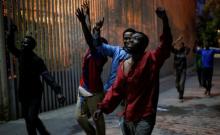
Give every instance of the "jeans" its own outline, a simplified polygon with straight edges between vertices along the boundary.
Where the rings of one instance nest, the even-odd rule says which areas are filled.
[[[176,86],[177,90],[179,93],[179,99],[183,99],[185,85],[186,75],[186,69],[176,69]]]
[[[96,128],[94,128],[92,124],[89,121],[89,119],[97,109],[97,103],[101,102],[103,98],[104,94],[102,93],[93,93],[93,96],[89,97],[83,97],[83,98],[78,96],[77,102],[76,106],[75,117],[81,127],[86,133],[88,135],[105,135],[105,125],[104,116],[102,115],[98,120],[94,120],[94,121]]]
[[[152,132],[154,127],[155,121],[156,120],[145,119],[141,119],[141,120],[133,122],[128,122],[124,121],[123,127],[124,125],[124,128],[121,128],[125,131],[122,131],[124,135],[151,135]]]
[[[202,78],[203,80],[202,82],[203,88],[204,86],[209,93],[211,91],[212,83],[213,69],[214,68],[203,68],[202,71]]]
[[[199,85],[202,86],[202,68],[201,67],[197,67],[197,73],[198,77]]]

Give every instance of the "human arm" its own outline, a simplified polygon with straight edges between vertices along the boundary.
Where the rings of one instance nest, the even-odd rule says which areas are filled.
[[[91,30],[91,25],[90,14],[89,5],[89,1],[87,0],[85,1],[84,1],[82,6],[81,6],[83,10],[85,17],[85,21],[87,25],[87,27],[89,30],[90,32]]]
[[[113,111],[118,105],[121,101],[121,100],[125,98],[124,95],[125,97],[125,91],[122,90],[124,90],[123,87],[124,86],[126,85],[124,80],[123,77],[121,70],[119,68],[121,68],[121,65],[118,69],[119,69],[117,75],[115,82],[113,84],[109,89],[101,103],[98,103],[98,110],[93,114],[94,118],[97,118],[97,116],[100,116],[100,113],[104,113],[108,114],[112,112],[113,112]]]
[[[179,36],[172,44],[174,46],[180,41],[183,39],[183,36]]]
[[[8,35],[7,36],[7,47],[8,49],[14,56],[19,57],[20,53],[21,53],[20,50],[15,47],[15,40],[14,42],[15,38],[15,33],[17,30],[17,26],[12,24],[11,24]]]
[[[81,25],[83,32],[86,42],[88,45],[91,51],[95,51],[95,46],[93,44],[93,38],[91,33],[88,27],[87,26],[85,18],[86,18],[84,12],[82,8],[77,8],[76,13],[76,15],[81,24]]]
[[[64,104],[66,99],[65,98],[62,94],[61,90],[61,86],[56,83],[54,78],[50,75],[48,71],[46,71],[48,70],[44,71],[41,75],[44,80],[52,89],[55,93],[57,97],[58,101],[60,104]]]
[[[214,50],[214,53],[220,53],[220,48],[210,47],[210,49]]]
[[[160,66],[162,66],[163,62],[170,56],[170,54],[172,47],[172,37],[170,28],[167,15],[166,14],[165,10],[161,8],[157,8],[156,13],[158,17],[162,20],[163,26],[163,32],[161,36],[160,37],[160,42],[161,42],[159,46],[157,48],[153,54],[155,59],[159,65]]]
[[[37,64],[36,68],[37,67],[39,72],[43,79],[52,89],[55,93],[57,97],[58,101],[60,104],[64,104],[65,102],[65,97],[62,95],[61,86],[57,83],[56,82],[54,78],[54,77],[51,76],[46,66],[43,61],[44,60],[39,59],[37,63]]]

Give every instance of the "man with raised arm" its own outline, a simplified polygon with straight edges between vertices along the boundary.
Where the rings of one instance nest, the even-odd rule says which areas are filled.
[[[86,133],[88,135],[105,135],[105,127],[104,116],[99,117],[99,119],[94,120],[95,126],[95,128],[92,124],[89,120],[89,119],[95,111],[97,108],[97,103],[102,101],[104,94],[103,81],[102,83],[101,72],[102,74],[104,64],[107,62],[107,57],[101,53],[97,51],[95,47],[90,45],[86,52],[83,59],[82,72],[79,89],[77,90],[79,91],[76,108],[75,113],[75,117],[81,127]],[[79,20],[84,20],[90,33],[90,29],[91,23],[90,25],[89,6],[89,2],[85,0],[81,8],[82,9],[78,8],[76,11],[76,16],[77,16]],[[97,34],[98,34],[99,37],[101,33],[100,29],[102,28],[103,23],[104,22],[100,21],[95,24],[92,30],[92,35]],[[106,43],[108,42],[105,39],[101,37],[101,42]]]
[[[158,17],[162,20],[163,24],[163,33],[160,39],[161,43],[156,50],[145,51],[149,41],[147,36],[141,32],[137,32],[133,34],[129,43],[127,46],[127,50],[131,56],[129,59],[122,61],[119,67],[117,72],[117,76],[115,81],[106,94],[104,100],[98,104],[98,110],[94,114],[93,118],[98,118],[103,113],[110,114],[123,99],[126,103],[124,110],[123,116],[125,120],[125,131],[124,131],[126,135],[150,135],[152,132],[155,123],[156,117],[157,108],[159,92],[159,73],[162,66],[165,61],[170,55],[172,44],[172,36],[171,34],[167,16],[165,10],[161,8],[157,8],[156,13]]]
[[[203,48],[197,48],[196,44],[194,47],[194,52],[196,52],[196,53],[201,55],[201,59],[202,73],[202,86],[206,89],[204,94],[208,96],[211,96],[212,80],[213,72],[214,60],[214,56],[216,53],[220,53],[220,49],[218,48],[213,48],[209,47],[209,45],[207,41]]]
[[[16,29],[17,29],[15,25],[11,25],[9,34],[7,37],[7,42],[9,51],[18,59],[19,65],[19,89],[18,93],[22,108],[22,113],[25,120],[28,135],[37,135],[37,129],[41,135],[49,135],[49,133],[38,116],[40,110],[43,91],[43,86],[40,77],[42,77],[48,85],[50,85],[56,94],[59,102],[61,104],[63,104],[65,100],[64,96],[61,93],[61,87],[55,82],[54,78],[50,75],[44,62],[40,57],[36,55],[33,50],[36,46],[36,42],[34,38],[30,36],[25,36],[22,41],[21,44],[21,49],[17,49],[15,46],[14,41],[14,37]]]
[[[109,75],[107,80],[104,85],[104,89],[106,93],[115,80],[118,67],[120,62],[128,58],[129,58],[128,50],[127,47],[128,43],[130,40],[133,33],[135,33],[135,30],[131,28],[126,29],[123,33],[123,38],[124,46],[122,47],[119,45],[112,45],[104,43],[101,43],[100,40],[99,36],[100,30],[96,29],[93,29],[93,35],[90,34],[90,28],[88,24],[89,13],[87,13],[89,10],[89,6],[86,11],[84,10],[82,10],[82,12],[78,14],[77,15],[81,23],[85,38],[89,47],[95,49],[99,52],[103,54],[102,55],[111,57],[112,59],[111,67]],[[103,25],[104,19],[103,20],[95,24],[99,27]],[[123,129],[123,119],[118,120],[120,121],[119,123],[122,129]],[[123,103],[122,101],[121,108],[123,108],[125,104],[124,101]],[[80,11],[79,8],[78,11]]]
[[[178,41],[182,40],[182,37],[179,38],[173,43],[172,52],[174,55],[174,67],[176,71],[176,88],[179,94],[179,98],[178,96],[180,102],[183,102],[183,98],[185,86],[186,75],[187,67],[187,55],[189,54],[190,50],[190,48],[186,46],[184,42],[181,42],[179,45],[178,42]],[[178,44],[178,47],[177,49],[175,46]]]

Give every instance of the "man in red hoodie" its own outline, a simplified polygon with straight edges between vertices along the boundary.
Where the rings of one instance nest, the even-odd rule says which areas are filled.
[[[125,131],[126,135],[150,135],[152,132],[155,123],[159,92],[159,75],[160,69],[165,61],[170,55],[172,44],[172,36],[171,34],[167,16],[165,10],[161,8],[157,8],[156,13],[158,17],[162,19],[163,25],[163,33],[160,39],[161,43],[156,49],[151,51],[145,51],[149,41],[147,36],[141,32],[137,32],[133,34],[131,40],[128,45],[128,50],[131,56],[129,59],[122,61],[118,69],[117,75],[116,79],[114,83],[110,88],[102,102],[98,104],[98,109],[93,115],[94,119],[99,118],[103,112],[107,114],[112,112],[118,105],[122,100],[126,100],[126,104],[124,109],[123,116],[125,120]]]

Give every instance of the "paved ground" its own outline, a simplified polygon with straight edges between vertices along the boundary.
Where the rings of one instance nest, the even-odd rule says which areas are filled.
[[[186,82],[185,95],[185,101],[182,103],[179,102],[177,98],[177,93],[174,87],[174,76],[167,77],[161,80],[161,89],[159,101],[159,105],[157,117],[157,121],[152,135],[220,135],[220,70],[218,67],[214,74],[213,81],[212,97],[206,97],[204,94],[204,89],[199,87],[197,79],[194,73],[189,73],[188,78]],[[85,135],[76,122],[73,117],[74,105],[52,111],[40,114],[40,116],[43,121],[52,135]],[[26,135],[25,127],[24,122],[21,118],[19,120],[7,122],[0,125],[0,135]],[[119,135],[121,134],[118,123],[118,120],[114,112],[113,114],[106,116],[107,135]]]

